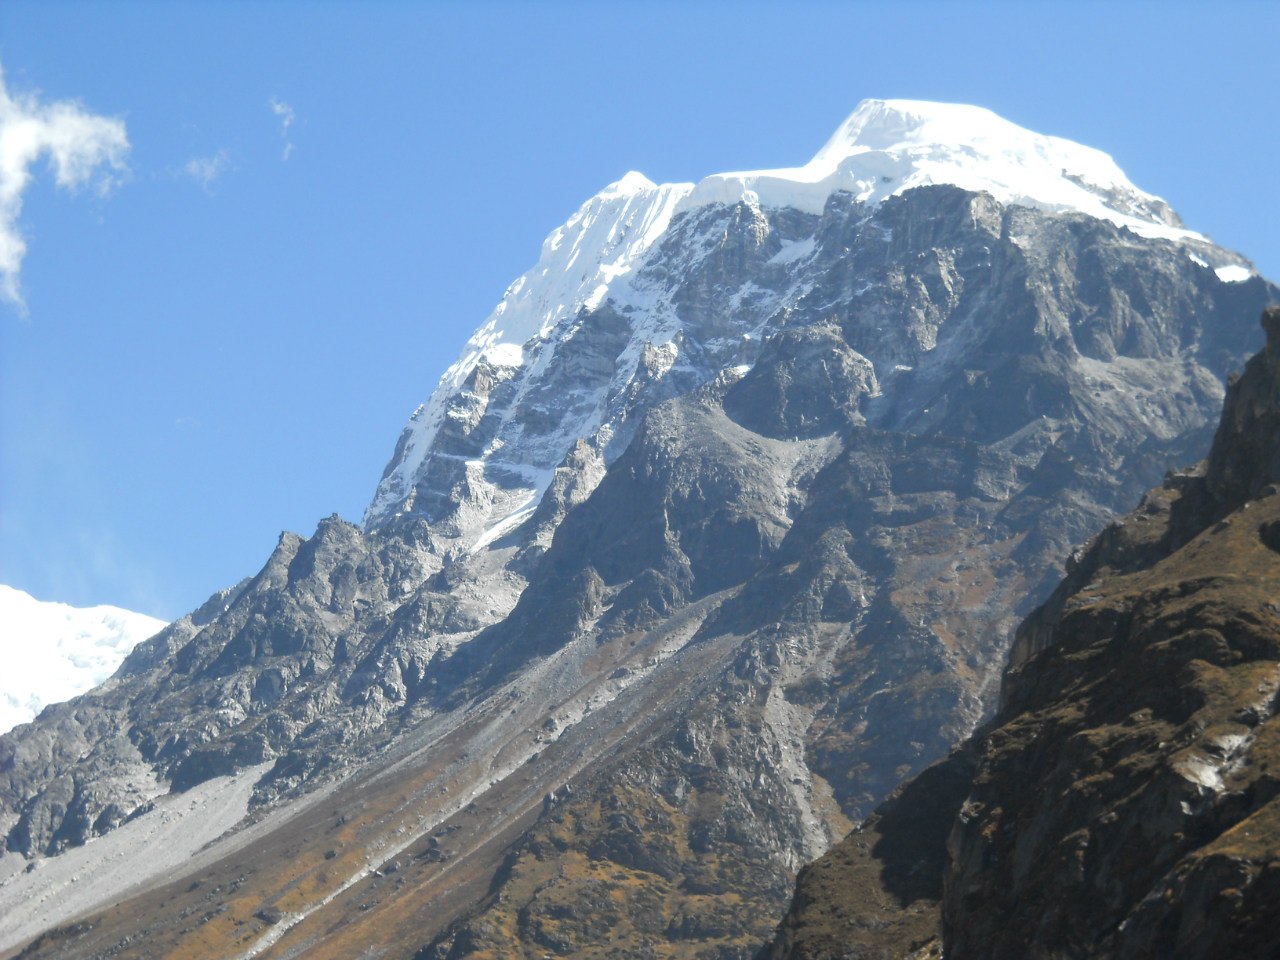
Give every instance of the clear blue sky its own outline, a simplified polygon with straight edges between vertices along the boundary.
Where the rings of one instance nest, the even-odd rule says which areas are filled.
[[[632,168],[660,181],[694,180],[713,172],[804,163],[862,97],[898,97],[979,103],[1028,128],[1077,140],[1110,152],[1138,186],[1166,197],[1190,225],[1252,258],[1265,275],[1280,279],[1280,185],[1276,170],[1280,107],[1274,60],[1280,3],[842,3],[838,4],[64,3],[5,0],[0,6],[0,58],[9,95],[79,103],[85,112],[123,120],[130,145],[127,176],[109,196],[58,188],[43,161],[36,165],[16,225],[28,245],[19,276],[26,309],[0,301],[0,582],[72,604],[112,603],[171,618],[260,567],[283,528],[307,533],[329,512],[358,520],[405,421],[515,277],[535,261],[542,238],[592,193]]]

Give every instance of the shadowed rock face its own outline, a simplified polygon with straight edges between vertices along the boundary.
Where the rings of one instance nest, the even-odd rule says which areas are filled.
[[[767,956],[804,958],[896,956],[941,949],[947,957],[1272,956],[1280,947],[1272,910],[1280,893],[1280,747],[1275,715],[1280,703],[1280,392],[1280,308],[1262,314],[1268,344],[1232,385],[1208,461],[1147,494],[1139,509],[1095,538],[1050,599],[1020,626],[996,718],[956,753],[915,780],[801,877],[794,902]],[[890,824],[914,822],[915,836],[890,836]],[[916,877],[914,887],[899,880],[908,864]]]
[[[212,956],[217,942],[284,955],[353,956],[354,944],[376,942],[391,955],[749,956],[783,913],[795,871],[973,729],[993,699],[1014,625],[1058,580],[1060,559],[1178,460],[1203,454],[1226,375],[1258,342],[1249,316],[1277,291],[1260,279],[1226,284],[1179,249],[1082,216],[1054,217],[948,187],[925,187],[869,209],[837,194],[820,216],[747,207],[702,207],[676,222],[637,282],[661,284],[685,322],[677,361],[652,359],[612,442],[574,444],[528,522],[470,553],[458,546],[481,486],[419,490],[418,503],[448,503],[441,526],[408,514],[364,530],[331,518],[309,540],[287,534],[259,575],[139,648],[109,684],[0,739],[0,821],[9,851],[33,857],[69,849],[168,799],[261,763],[251,825],[214,843],[227,857],[197,889],[188,878],[108,912],[74,935],[47,938],[32,956],[86,956],[129,938]],[[573,369],[548,369],[524,397],[522,435],[541,436],[576,377],[606,376],[626,313],[610,301],[582,314],[558,353]],[[466,452],[485,418],[451,420],[448,449]],[[803,259],[777,259],[784,243],[812,243]],[[478,379],[475,397],[511,387]],[[261,863],[236,847],[251,835]]]

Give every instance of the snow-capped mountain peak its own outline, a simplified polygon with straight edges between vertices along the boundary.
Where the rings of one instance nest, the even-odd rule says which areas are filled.
[[[153,635],[166,626],[165,621],[109,605],[79,608],[60,603],[39,601],[25,592],[0,584],[0,723],[0,734],[33,718],[43,707],[83,693],[109,677],[137,643]]]
[[[1063,139],[1034,133],[979,107],[904,100],[863,100],[807,164],[792,168],[721,173],[697,182],[658,185],[634,170],[602,189],[545,239],[538,263],[514,282],[406,428],[364,518],[370,528],[407,513],[426,517],[444,537],[474,550],[531,515],[563,459],[584,440],[601,463],[619,451],[642,408],[671,394],[669,371],[686,381],[681,390],[751,364],[761,332],[805,293],[805,264],[814,256],[816,236],[810,235],[834,194],[852,198],[868,216],[887,199],[930,185],[951,185],[992,196],[999,204],[1102,219],[1144,237],[1182,244],[1193,261],[1232,283],[1252,277],[1251,268],[1182,225],[1164,201],[1135,187],[1107,153]],[[770,275],[734,291],[704,285],[701,296],[720,298],[712,314],[692,326],[687,279],[717,258],[740,227],[751,249],[769,248]],[[799,234],[771,236],[774,211],[790,210],[811,222]],[[741,206],[738,226],[728,226],[713,212]],[[679,262],[663,261],[668,245]]]
[[[603,189],[552,232],[402,435],[363,530],[331,516],[308,539],[286,532],[259,571],[144,643],[104,685],[0,739],[0,901],[0,955],[33,944],[38,957],[106,955],[122,943],[172,955],[244,956],[305,948],[350,956],[372,942],[403,954],[519,956],[542,950],[550,918],[563,953],[736,952],[769,936],[795,870],[988,717],[1020,612],[1044,601],[1062,558],[1176,464],[1194,461],[1213,430],[1226,376],[1259,342],[1256,317],[1280,290],[1250,272],[1243,257],[1198,239],[1148,238],[1078,209],[1087,200],[1158,229],[1159,212],[1101,162],[967,108],[869,103],[807,167],[663,187],[632,173]],[[1217,489],[1186,476],[1144,501],[1145,550],[1163,527],[1182,532],[1181,506],[1218,511]],[[469,876],[496,878],[485,897],[454,891],[462,859]],[[969,774],[925,785],[962,800]],[[1242,379],[1229,409],[1250,406]],[[657,900],[676,922],[650,923]],[[1046,208],[1055,189],[1077,207]],[[947,182],[971,172],[976,193]],[[620,830],[615,812],[647,831]]]
[[[1107,153],[1065,139],[1033,133],[981,107],[920,101],[870,99],[862,101],[811,160],[802,167],[717,174],[702,180],[685,201],[685,207],[714,202],[735,202],[749,192],[765,206],[790,207],[819,214],[830,194],[846,190],[865,203],[875,203],[919,186],[943,183],[989,193],[1002,202],[1061,212],[1080,212],[1127,227],[1144,236],[1172,239],[1204,239],[1184,228],[1163,200],[1137,189]]]

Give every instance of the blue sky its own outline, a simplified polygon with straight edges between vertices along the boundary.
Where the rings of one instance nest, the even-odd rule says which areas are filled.
[[[43,159],[34,165],[13,226],[27,242],[17,279],[24,305],[0,299],[0,582],[72,604],[112,603],[171,618],[260,567],[284,528],[309,533],[330,512],[358,520],[404,423],[513,279],[536,260],[542,238],[599,188],[634,168],[659,181],[694,180],[716,171],[802,164],[864,96],[975,102],[1035,131],[1071,138],[1110,152],[1138,186],[1167,198],[1188,224],[1252,258],[1266,276],[1280,278],[1280,186],[1274,173],[1280,111],[1271,46],[1280,31],[1280,3],[875,4],[299,3],[59,3],[6,0],[0,7],[0,58],[8,95],[39,106],[75,100],[84,113],[122,122],[129,146],[111,190],[60,187]]]

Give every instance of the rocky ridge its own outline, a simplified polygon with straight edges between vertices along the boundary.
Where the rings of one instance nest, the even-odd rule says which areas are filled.
[[[286,534],[261,572],[138,648],[108,684],[0,740],[0,822],[8,850],[0,882],[3,943],[16,944],[72,915],[30,912],[79,845],[185,815],[204,796],[236,797],[253,770],[247,820],[111,908],[30,947],[34,957],[161,949],[200,954],[348,956],[375,943],[389,955],[748,955],[782,913],[795,870],[973,728],[992,699],[1014,624],[1056,581],[1059,559],[1175,462],[1203,452],[1227,374],[1257,342],[1249,317],[1277,292],[1232,255],[1173,225],[1146,200],[1144,226],[933,182],[870,198],[836,187],[820,206],[771,206],[758,176],[727,202],[672,203],[665,226],[625,198],[650,189],[631,179],[553,235],[544,251],[571,248],[611,283],[529,315],[530,339],[512,345],[487,326],[403,439],[363,528],[330,517],[310,539]],[[632,260],[613,259],[619,222],[645,241]],[[593,925],[584,906],[609,900],[618,922]],[[123,892],[103,881],[99,907]]]
[[[1071,565],[1064,583],[1019,629],[996,717],[959,750],[909,783],[856,831],[800,876],[795,900],[766,956],[804,958],[919,956],[996,957],[1270,956],[1280,947],[1270,910],[1280,892],[1280,743],[1275,726],[1280,684],[1280,307],[1262,314],[1269,342],[1232,385],[1209,458],[1194,470],[1172,474],[1127,517],[1108,526]]]

